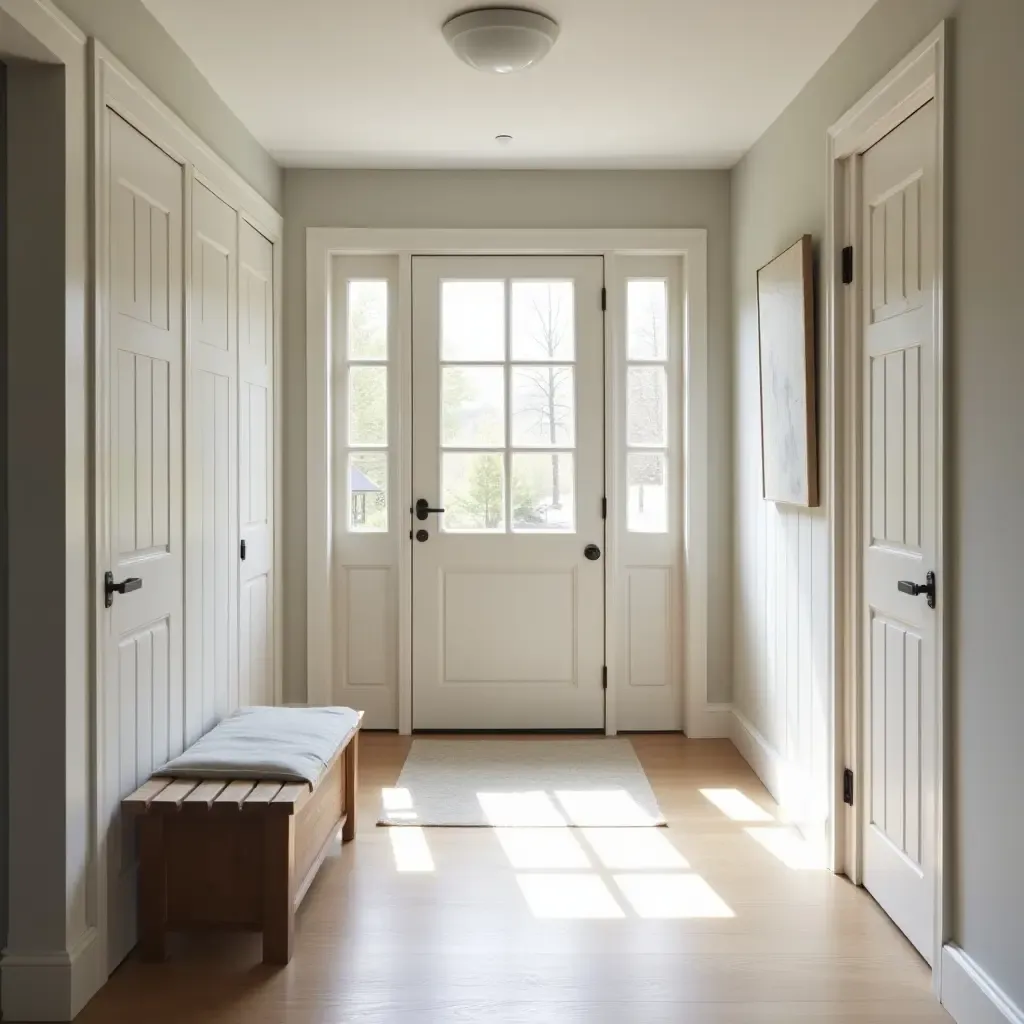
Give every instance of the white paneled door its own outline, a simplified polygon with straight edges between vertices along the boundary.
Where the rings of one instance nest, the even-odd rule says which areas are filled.
[[[239,679],[240,701],[245,706],[274,704],[274,535],[273,512],[274,476],[273,438],[274,336],[274,267],[272,243],[243,220],[240,231],[239,322],[239,503],[240,507],[239,652]]]
[[[413,726],[418,729],[596,729],[604,727],[604,397],[603,260],[599,257],[414,257],[413,262],[413,512],[408,519],[413,535]]]
[[[866,746],[864,884],[926,959],[931,960],[935,912],[936,800],[934,771],[937,731],[936,607],[927,589],[937,558],[935,357],[936,103],[929,102],[862,156],[862,281],[864,421],[864,653]]]
[[[106,587],[107,621],[104,653],[102,741],[108,874],[108,962],[111,969],[127,954],[135,940],[136,861],[133,832],[119,819],[118,802],[183,747],[183,488],[182,484],[183,306],[183,168],[114,113],[107,110],[106,225],[109,241],[109,352],[102,386],[108,397],[107,493],[101,497],[107,513],[110,571]]]

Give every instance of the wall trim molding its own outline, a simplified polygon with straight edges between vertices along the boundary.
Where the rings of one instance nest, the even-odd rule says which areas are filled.
[[[1019,1007],[1005,994],[976,962],[955,944],[946,944],[942,951],[943,968],[942,972],[941,1003],[958,1024],[1024,1024],[1024,1010]]]
[[[104,976],[105,963],[99,933],[95,927],[90,927],[69,950],[29,954],[5,953],[3,961],[3,1007],[6,1018],[25,1022],[69,1020],[78,1014],[96,992],[96,978]]]

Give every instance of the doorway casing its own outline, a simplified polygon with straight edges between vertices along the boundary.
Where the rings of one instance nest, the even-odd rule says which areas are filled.
[[[604,256],[607,280],[615,280],[622,257],[655,256],[680,258],[683,268],[683,467],[684,625],[683,730],[690,737],[729,736],[730,706],[708,703],[708,614],[709,568],[707,549],[709,514],[707,279],[707,232],[703,229],[407,229],[313,228],[307,229],[307,698],[310,704],[331,704],[334,674],[332,553],[331,410],[330,263],[333,256],[387,255],[398,259],[398,351],[395,368],[401,383],[397,455],[399,495],[412,495],[411,462],[411,292],[413,256],[538,255]],[[621,613],[624,581],[618,565],[619,538],[625,528],[611,501],[607,526],[606,617],[608,675],[606,733],[616,733],[616,624]],[[411,540],[400,530],[398,711],[399,731],[406,735],[412,728]],[[605,366],[617,366],[615,355],[624,349],[624,315],[614,288],[608,291]],[[625,413],[611,374],[605,374],[606,423],[619,424]],[[605,459],[607,489],[616,494],[619,473],[614,446],[608,444]]]

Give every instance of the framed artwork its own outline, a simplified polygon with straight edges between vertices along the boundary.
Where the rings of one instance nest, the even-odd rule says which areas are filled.
[[[815,386],[815,343],[812,246],[811,235],[806,235],[758,271],[757,286],[759,342],[763,495],[766,500],[808,507],[819,505]]]

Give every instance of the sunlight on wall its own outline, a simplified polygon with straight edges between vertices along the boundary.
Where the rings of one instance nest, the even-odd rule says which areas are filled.
[[[388,831],[396,868],[401,873],[429,873],[436,869],[423,829],[417,826],[410,827],[390,827]]]
[[[554,874],[517,875],[517,881],[530,909],[535,917],[542,919],[622,919],[625,914],[602,879],[593,874],[576,875]]]
[[[615,875],[614,880],[639,917],[649,919],[733,918],[735,914],[724,901],[704,879],[697,875],[636,874],[632,875]]]
[[[687,861],[660,830],[650,828],[642,829],[609,828],[599,829],[589,828],[583,830],[583,835],[600,860],[604,867],[613,870],[686,869],[689,865]]]
[[[740,791],[734,788],[724,788],[722,789],[700,789],[701,794],[732,820],[742,822],[774,821],[773,816]]]
[[[795,828],[777,827],[754,828],[750,827],[743,830],[785,865],[794,870],[824,870],[825,860],[822,851],[804,839]]]
[[[589,858],[572,831],[566,828],[499,828],[494,831],[512,867],[519,869],[586,869],[591,867]]]

